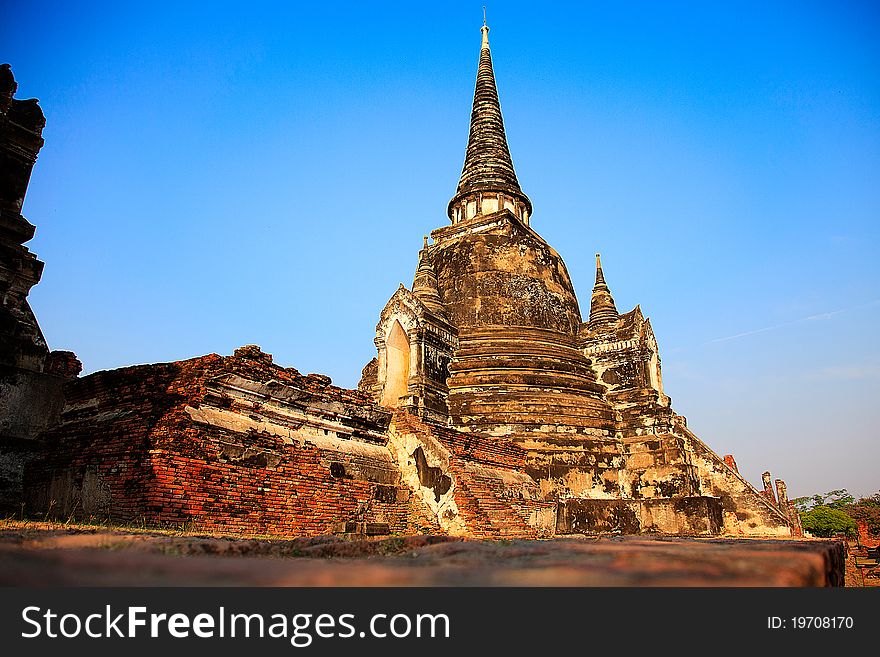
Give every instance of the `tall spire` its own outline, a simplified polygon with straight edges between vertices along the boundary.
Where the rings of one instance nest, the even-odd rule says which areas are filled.
[[[615,302],[606,283],[600,260],[600,254],[596,253],[596,280],[591,299],[589,322],[590,329],[594,329],[600,326],[609,324],[616,321],[619,317]]]
[[[508,206],[526,224],[531,213],[531,202],[521,189],[518,182],[508,147],[494,75],[488,37],[489,28],[485,23],[481,26],[482,40],[465,160],[457,190],[448,207],[448,214],[453,223],[477,215],[496,211]]]

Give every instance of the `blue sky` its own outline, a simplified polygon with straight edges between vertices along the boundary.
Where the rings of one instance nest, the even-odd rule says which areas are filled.
[[[353,387],[371,356],[377,315],[400,281],[410,285],[423,235],[444,224],[463,160],[480,41],[481,3],[42,3],[5,2],[0,10],[0,60],[13,64],[21,98],[38,97],[49,122],[24,209],[38,233],[28,245],[47,265],[30,299],[51,348],[76,350],[88,372],[138,363],[176,360],[257,342],[281,364],[330,375],[336,384]],[[880,10],[874,2],[774,2],[770,3],[570,3],[498,2],[488,6],[494,64],[514,164],[535,209],[532,225],[563,255],[585,310],[593,280],[593,253],[601,250],[605,272],[621,312],[641,303],[660,342],[666,391],[694,430],[719,454],[732,453],[753,484],[765,468],[786,480],[793,496],[846,487],[860,495],[880,490],[880,350],[877,330],[880,306]]]

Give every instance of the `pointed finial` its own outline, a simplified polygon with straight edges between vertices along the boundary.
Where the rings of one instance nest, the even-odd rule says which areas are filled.
[[[604,275],[601,264],[600,255],[599,253],[596,253],[596,285],[605,285]]]
[[[488,25],[487,24],[486,15],[486,6],[483,6],[482,9],[483,9],[484,21],[484,26]]]
[[[601,326],[606,327],[617,321],[619,317],[614,300],[605,280],[601,265],[600,254],[596,252],[596,282],[591,296],[591,300],[589,320],[590,329],[594,330]]]
[[[483,9],[484,17],[484,23],[481,28],[482,36],[482,40],[481,49],[488,49],[489,47],[488,37],[489,29],[486,20],[486,9],[484,5]]]
[[[423,248],[426,249],[428,248],[428,238],[427,236],[423,236]]]

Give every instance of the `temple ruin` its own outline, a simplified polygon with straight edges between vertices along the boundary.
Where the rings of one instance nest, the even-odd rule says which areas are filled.
[[[187,526],[207,531],[274,535],[439,533],[486,538],[618,533],[754,536],[799,536],[798,518],[779,479],[774,494],[768,472],[761,492],[741,476],[732,457],[720,457],[689,429],[664,392],[658,343],[640,307],[620,314],[598,256],[588,317],[584,318],[563,260],[536,230],[542,224],[517,179],[506,138],[492,64],[487,28],[484,24],[467,148],[460,182],[446,209],[448,223],[424,238],[411,288],[401,284],[381,311],[374,338],[377,356],[365,366],[357,391],[338,388],[326,377],[279,366],[257,346],[241,347],[231,356],[210,355],[178,362],[129,367],[78,377],[79,364],[69,352],[49,352],[25,298],[43,267],[23,245],[34,231],[19,213],[29,174],[41,145],[42,114],[36,102],[12,100],[15,87],[8,66],[0,70],[0,154],[2,158],[3,337],[0,458],[5,485],[2,501],[6,508],[41,514]],[[40,403],[50,410],[32,414]]]

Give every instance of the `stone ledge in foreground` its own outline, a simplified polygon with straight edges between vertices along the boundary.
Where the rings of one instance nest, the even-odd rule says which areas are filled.
[[[32,529],[0,531],[0,586],[512,586],[710,586],[813,587],[844,585],[845,544],[840,541],[816,539],[795,540],[715,539],[640,536],[499,541],[465,540],[442,536],[414,536],[373,540],[348,540],[336,537],[262,540],[172,536],[109,530]]]

